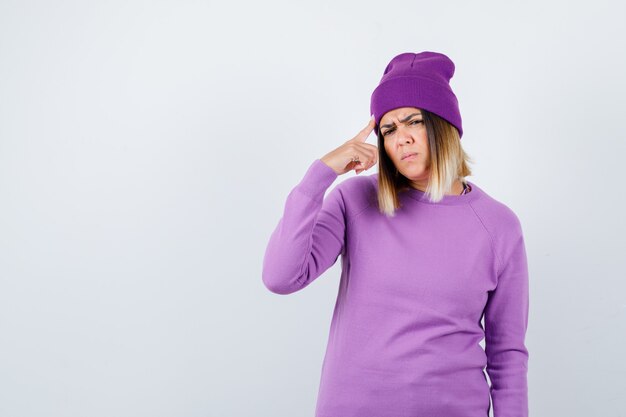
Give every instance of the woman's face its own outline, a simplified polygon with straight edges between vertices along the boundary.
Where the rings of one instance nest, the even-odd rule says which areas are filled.
[[[379,131],[383,135],[385,151],[400,173],[417,184],[427,184],[429,178],[430,158],[427,134],[420,109],[413,107],[401,107],[385,113],[379,123]],[[405,158],[407,154],[412,156]]]

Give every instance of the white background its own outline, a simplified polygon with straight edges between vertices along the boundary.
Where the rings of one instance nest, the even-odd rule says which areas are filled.
[[[459,100],[464,129],[463,146],[476,161],[472,181],[516,212],[524,228],[530,270],[529,371],[530,413],[536,416],[626,417],[626,361],[622,352],[626,342],[624,179],[626,86],[625,7],[622,2],[338,2],[86,1],[0,1],[0,417],[121,416],[312,416],[339,278],[339,262],[303,291],[286,296],[271,293],[262,285],[261,268],[265,246],[282,213],[285,198],[315,160],[354,136],[368,122],[370,97],[390,59],[401,52],[438,51],[447,54],[457,66],[451,85]]]

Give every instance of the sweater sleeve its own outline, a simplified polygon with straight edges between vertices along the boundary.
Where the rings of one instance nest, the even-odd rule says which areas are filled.
[[[499,272],[497,286],[489,295],[485,312],[485,348],[487,359],[487,369],[491,382],[490,390],[493,406],[493,417],[528,417],[528,391],[527,387],[528,351],[525,345],[525,336],[528,324],[529,296],[528,268],[524,240],[519,220],[517,221],[513,240],[509,244]]]
[[[272,292],[279,294],[289,294],[302,289],[307,286],[335,263],[344,246],[345,218],[345,208],[339,187],[335,187],[324,199],[325,192],[338,176],[335,171],[318,158],[310,166],[302,179],[287,196],[282,216],[270,237],[264,256],[262,278],[264,285]]]

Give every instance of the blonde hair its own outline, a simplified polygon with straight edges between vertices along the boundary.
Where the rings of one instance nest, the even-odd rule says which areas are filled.
[[[439,202],[457,179],[462,180],[471,174],[470,164],[475,161],[463,150],[458,132],[455,126],[433,113],[420,109],[426,130],[430,156],[430,174],[428,186],[425,192],[432,202]],[[378,204],[380,212],[390,217],[394,216],[397,209],[401,207],[398,194],[411,186],[409,180],[399,172],[387,154],[384,145],[384,139],[379,128],[378,138],[379,160],[378,185]]]

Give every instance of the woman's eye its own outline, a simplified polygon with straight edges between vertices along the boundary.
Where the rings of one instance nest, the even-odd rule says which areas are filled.
[[[393,131],[396,129],[389,129],[382,134],[383,136],[387,136],[388,134],[393,133]],[[409,123],[411,125],[417,124],[423,122],[423,120],[414,120]]]

